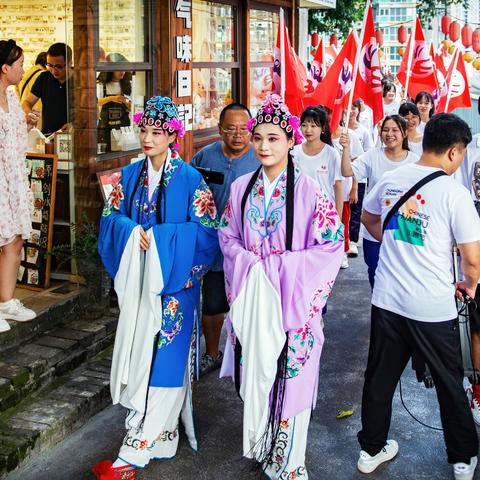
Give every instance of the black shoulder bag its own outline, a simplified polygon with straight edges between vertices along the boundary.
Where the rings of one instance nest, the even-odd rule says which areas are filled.
[[[435,179],[441,176],[447,175],[445,171],[441,170],[432,173],[423,178],[413,186],[403,195],[400,198],[392,208],[388,212],[382,226],[382,234],[383,234],[389,222],[394,215],[407,200],[416,192],[422,187],[426,184]]]

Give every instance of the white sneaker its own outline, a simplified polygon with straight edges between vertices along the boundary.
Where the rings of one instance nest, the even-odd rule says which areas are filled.
[[[350,267],[349,266],[347,255],[345,252],[344,254],[341,266],[340,268],[342,269],[346,269]]]
[[[397,455],[399,448],[398,443],[394,440],[387,440],[386,444],[378,454],[372,457],[369,454],[362,450],[357,463],[357,467],[360,472],[365,473],[371,473],[381,464],[392,459]]]
[[[0,333],[2,333],[10,330],[11,328],[9,324],[3,317],[1,313],[0,314]]]
[[[463,385],[467,398],[469,404],[471,404],[471,403],[473,399],[473,389],[472,385],[469,380],[468,377],[464,377],[463,381]]]
[[[454,476],[455,480],[472,480],[473,478],[475,469],[477,465],[477,457],[471,457],[470,464],[466,464],[461,462],[453,464]]]
[[[37,316],[33,310],[26,308],[20,300],[16,299],[12,299],[0,306],[0,315],[2,315],[4,319],[11,319],[16,321],[21,322],[29,321],[33,319]]]
[[[478,399],[473,396],[470,404],[471,408],[471,412],[475,423],[480,426],[480,404]]]
[[[358,255],[358,248],[356,243],[354,242],[350,242],[349,244],[349,248],[347,252],[347,256],[350,257],[357,257]]]

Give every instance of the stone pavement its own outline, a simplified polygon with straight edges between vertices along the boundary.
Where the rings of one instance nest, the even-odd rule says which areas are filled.
[[[359,448],[355,437],[360,425],[360,407],[363,373],[366,364],[369,333],[369,287],[363,260],[359,258],[351,261],[351,268],[340,272],[329,306],[325,322],[326,341],[322,357],[318,403],[311,422],[308,441],[306,463],[310,480],[391,479],[440,480],[453,478],[451,466],[447,464],[442,433],[425,428],[412,420],[400,403],[398,391],[394,399],[394,410],[390,436],[400,443],[400,453],[396,459],[368,476],[355,471]],[[140,480],[244,480],[255,478],[248,465],[241,457],[241,436],[242,406],[230,381],[217,378],[215,374],[209,374],[197,384],[194,391],[194,405],[200,450],[196,453],[190,449],[184,437],[181,438],[177,457],[169,461],[154,461],[136,477]],[[11,480],[90,480],[94,477],[89,471],[92,465],[101,459],[114,459],[123,436],[124,409],[117,407],[108,408],[94,417],[83,427],[51,451],[7,477]],[[430,425],[440,426],[435,392],[417,383],[413,373],[408,366],[402,379],[404,402],[417,417]],[[340,420],[335,419],[338,410],[354,409],[353,416]],[[474,478],[480,480],[480,471]]]

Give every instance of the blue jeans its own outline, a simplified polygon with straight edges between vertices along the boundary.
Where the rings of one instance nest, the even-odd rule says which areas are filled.
[[[368,272],[369,282],[373,291],[375,273],[378,263],[379,258],[379,254],[381,243],[374,241],[368,240],[364,238],[363,241],[363,246],[364,260],[368,267]]]

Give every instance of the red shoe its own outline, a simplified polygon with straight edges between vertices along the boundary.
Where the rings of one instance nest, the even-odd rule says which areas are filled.
[[[112,461],[101,461],[95,465],[92,469],[93,473],[96,475],[97,480],[135,480],[136,474],[136,468],[130,465],[119,467],[113,467]]]

